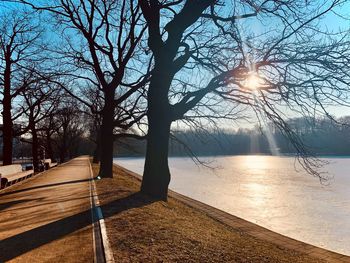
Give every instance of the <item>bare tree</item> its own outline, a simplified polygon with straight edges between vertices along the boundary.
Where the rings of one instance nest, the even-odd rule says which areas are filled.
[[[142,42],[143,35],[146,30],[146,25],[142,18],[140,8],[133,0],[113,1],[86,1],[82,0],[72,1],[63,0],[49,1],[44,5],[40,5],[33,1],[24,1],[19,1],[37,10],[50,12],[57,20],[56,28],[61,34],[65,48],[60,48],[58,53],[63,58],[67,71],[66,76],[70,76],[71,83],[63,86],[68,92],[82,103],[91,108],[94,112],[102,116],[102,121],[100,131],[101,162],[99,176],[104,177],[112,177],[113,142],[114,138],[113,132],[116,125],[126,128],[130,127],[143,118],[144,113],[134,114],[133,110],[137,109],[129,102],[138,102],[143,95],[139,90],[144,86],[147,79],[147,68],[148,60]],[[89,86],[101,91],[101,96],[103,100],[103,108],[96,110],[91,102],[79,93],[79,87],[85,87]],[[122,110],[124,114],[119,120],[115,120],[116,109]],[[125,104],[130,105],[129,109],[125,108]],[[73,90],[66,87],[74,87]]]
[[[24,98],[22,107],[23,111],[21,115],[22,122],[27,123],[26,127],[22,127],[21,132],[22,134],[29,133],[31,136],[32,153],[33,161],[33,167],[35,172],[39,172],[39,148],[45,146],[42,144],[40,144],[39,137],[39,132],[41,129],[39,123],[50,117],[57,106],[60,98],[59,93],[59,89],[57,89],[57,86],[51,84],[47,81],[40,80],[30,85],[30,88],[25,90],[21,94]]]
[[[141,191],[162,199],[166,199],[170,175],[168,164],[168,144],[171,124],[176,121],[193,121],[195,117],[207,117],[212,120],[216,118],[234,118],[234,113],[226,115],[233,107],[249,106],[263,123],[266,119],[273,122],[293,144],[302,160],[304,167],[312,174],[320,176],[313,168],[317,163],[310,162],[306,149],[296,134],[291,130],[286,122],[285,108],[305,114],[327,114],[326,105],[333,103],[350,104],[346,99],[349,91],[349,43],[345,33],[325,32],[326,28],[319,25],[321,18],[336,10],[344,1],[338,0],[317,2],[311,5],[306,1],[276,1],[272,0],[252,1],[181,0],[176,1],[138,0],[148,25],[148,44],[154,56],[154,63],[148,91],[148,129],[146,158]],[[251,30],[252,18],[259,22],[264,29],[259,35]],[[247,20],[248,27],[241,24],[241,20]],[[274,28],[270,27],[268,23],[273,24]]]
[[[76,147],[76,142],[83,136],[85,127],[84,119],[82,117],[82,108],[77,101],[66,93],[63,89],[58,88],[54,98],[50,99],[54,104],[54,108],[50,111],[46,112],[46,116],[41,121],[37,123],[37,135],[43,143],[46,151],[46,156],[54,162],[58,158],[61,163],[71,156],[71,148]]]
[[[70,149],[76,147],[76,142],[79,137],[84,133],[84,126],[82,120],[81,108],[80,110],[78,106],[77,102],[71,99],[67,99],[65,103],[62,103],[56,114],[55,122],[58,123],[58,127],[55,138],[55,143],[58,149],[59,159],[61,163],[65,161],[67,157],[71,157]]]
[[[0,90],[2,110],[3,130],[3,164],[7,165],[12,163],[12,159],[14,130],[14,121],[20,117],[20,114],[14,115],[14,107],[13,102],[23,91],[27,89],[29,85],[35,81],[32,77],[33,73],[31,69],[31,65],[43,59],[40,54],[41,50],[41,40],[42,30],[38,22],[33,19],[33,14],[29,12],[21,10],[14,10],[1,14],[0,21],[1,25],[0,30]]]
[[[84,108],[77,100],[73,98],[63,90],[59,88],[60,86],[56,85],[57,88],[56,92],[51,100],[55,107],[50,111],[46,111],[46,117],[36,124],[36,128],[38,137],[41,142],[41,146],[45,149],[45,155],[55,163],[57,159],[61,163],[78,155],[79,154],[90,154],[92,145],[88,140],[88,136],[90,127],[91,115],[84,112]],[[48,80],[51,85],[53,84]]]
[[[51,159],[53,161],[51,162],[56,162],[56,157],[54,153],[54,136],[57,131],[59,128],[59,124],[56,120],[55,118],[58,110],[54,109],[39,125],[40,125],[39,133],[40,131],[40,136],[44,142],[46,151],[47,158]]]
[[[93,154],[93,163],[100,163],[101,148],[100,150],[101,142],[100,129],[102,122],[101,115],[97,113],[102,109],[104,104],[103,99],[100,94],[101,92],[100,90],[93,87],[88,87],[85,89],[85,93],[90,100],[91,106],[89,107],[84,106],[84,112],[87,116],[87,122],[88,120],[87,126],[89,133],[89,140],[94,143],[95,147]]]

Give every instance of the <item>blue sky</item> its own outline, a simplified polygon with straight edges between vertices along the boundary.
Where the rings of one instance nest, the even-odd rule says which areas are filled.
[[[332,31],[342,30],[346,30],[350,28],[350,21],[343,18],[344,17],[349,16],[350,12],[350,1],[346,1],[342,7],[335,10],[341,15],[339,16],[332,13],[324,17],[320,24],[321,27],[326,27]],[[331,106],[333,107],[329,107],[330,113],[338,117],[346,115],[350,115],[350,107]],[[264,27],[261,24],[258,19],[251,18],[253,19],[246,19],[240,20],[240,23],[247,24],[251,25],[255,29],[257,33],[262,31]],[[10,7],[15,7],[18,5],[14,4],[4,3],[0,3],[0,8],[7,7],[12,8]],[[317,2],[324,2],[321,0],[314,0]]]
[[[321,30],[326,30],[333,33],[342,31],[342,32],[350,30],[350,1],[344,1],[344,3],[333,10],[333,11],[322,17],[322,19],[318,21],[318,28]],[[246,19],[238,20],[239,25],[240,23],[242,37],[243,39],[246,29],[254,34],[259,35],[267,31],[272,31],[277,29],[279,22],[273,23],[273,21],[268,21],[258,15],[257,17],[253,17]],[[330,114],[338,117],[345,116],[350,116],[350,107],[344,106],[328,106],[327,109]],[[285,110],[286,114],[292,117],[296,115],[289,109]],[[312,1],[313,4],[323,3],[328,1],[316,0],[318,1]],[[326,6],[327,7],[329,6],[327,2]],[[349,101],[350,103],[350,96]]]

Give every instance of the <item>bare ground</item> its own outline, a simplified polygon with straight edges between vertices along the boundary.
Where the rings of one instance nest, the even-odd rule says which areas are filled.
[[[192,208],[170,197],[168,202],[156,201],[138,192],[141,182],[120,170],[114,178],[97,181],[97,189],[106,222],[108,235],[116,262],[221,262],[323,262],[295,251],[280,247],[249,235],[243,232],[223,224]],[[99,166],[94,165],[93,169],[96,174]]]

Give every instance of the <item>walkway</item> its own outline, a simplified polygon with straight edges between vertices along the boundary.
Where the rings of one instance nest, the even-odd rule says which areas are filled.
[[[80,157],[28,180],[0,192],[0,262],[92,262],[94,257],[93,250],[89,185],[90,173],[88,157]]]

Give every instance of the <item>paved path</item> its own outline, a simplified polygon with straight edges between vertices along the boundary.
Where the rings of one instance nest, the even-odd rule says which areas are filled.
[[[0,262],[93,262],[93,255],[89,183],[90,176],[89,161],[88,157],[80,157],[35,177],[0,192]]]

